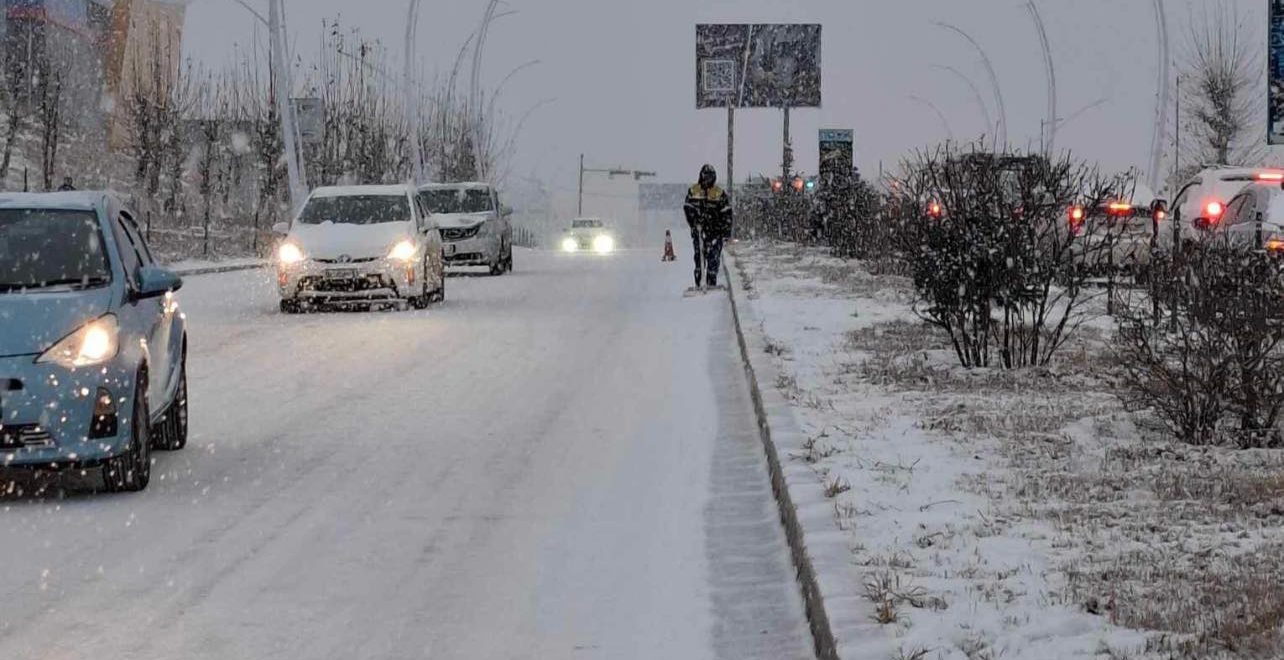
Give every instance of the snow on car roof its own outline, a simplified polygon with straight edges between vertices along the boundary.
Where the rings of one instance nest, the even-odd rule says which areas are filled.
[[[473,189],[489,189],[491,185],[484,182],[459,182],[455,183],[429,183],[420,185],[418,189],[421,191],[430,190]]]
[[[110,193],[103,191],[69,191],[67,192],[33,193],[8,193],[0,194],[0,208],[73,209],[93,210],[98,208]]]
[[[312,193],[313,198],[343,197],[348,196],[401,196],[409,193],[409,186],[402,184],[394,185],[371,185],[349,186],[336,186],[318,187]]]

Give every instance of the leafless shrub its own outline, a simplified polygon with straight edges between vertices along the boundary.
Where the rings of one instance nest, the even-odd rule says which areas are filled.
[[[1284,402],[1284,358],[1279,349],[1284,337],[1284,271],[1278,261],[1261,254],[1241,250],[1222,241],[1196,242],[1176,257],[1156,255],[1151,301],[1126,305],[1120,318],[1118,359],[1123,371],[1127,404],[1154,409],[1179,439],[1198,445],[1220,442],[1232,418],[1237,418],[1238,430],[1233,439],[1241,447],[1276,446],[1282,441],[1276,428]]]
[[[1067,156],[1055,161],[1040,155],[992,154],[974,146],[964,150],[948,143],[931,151],[921,151],[903,164],[903,172],[892,184],[898,200],[893,207],[916,249],[910,256],[921,316],[947,333],[960,363],[967,368],[996,365],[1007,369],[1046,364],[1090,315],[1090,301],[1097,295],[1086,285],[1112,241],[1100,239],[1122,229],[1108,223],[1088,223],[1072,226],[1065,213],[1075,203],[1091,209],[1120,194],[1120,181],[1101,177],[1094,169]]]

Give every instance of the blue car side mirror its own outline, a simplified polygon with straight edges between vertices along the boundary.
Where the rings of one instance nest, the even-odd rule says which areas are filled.
[[[140,269],[139,274],[139,284],[134,297],[139,300],[162,296],[167,293],[179,290],[183,284],[181,277],[169,270],[155,266],[147,266]]]

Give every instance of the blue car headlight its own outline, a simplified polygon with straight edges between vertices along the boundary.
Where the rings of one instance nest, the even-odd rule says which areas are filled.
[[[115,315],[109,314],[89,322],[51,347],[36,359],[36,363],[50,363],[69,368],[78,368],[100,365],[114,358],[117,354],[119,347],[119,326]]]

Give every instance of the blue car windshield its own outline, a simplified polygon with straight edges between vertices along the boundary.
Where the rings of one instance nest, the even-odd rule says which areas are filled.
[[[59,286],[77,288],[104,286],[110,282],[110,268],[97,216],[94,212],[50,209],[0,209],[0,294]]]
[[[347,195],[330,197],[315,197],[308,201],[297,222],[304,224],[318,225],[327,222],[338,224],[366,225],[393,222],[409,222],[412,218],[408,199],[403,195]]]

